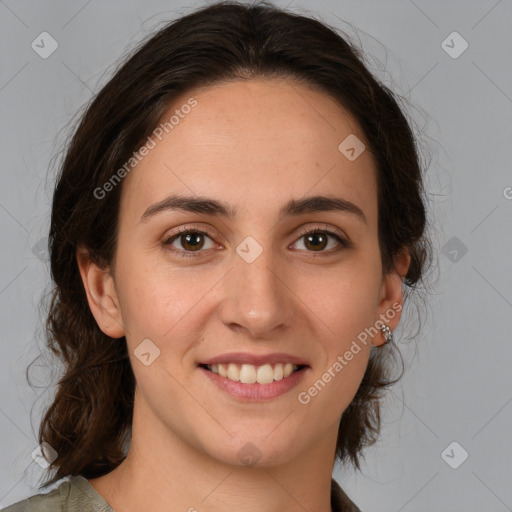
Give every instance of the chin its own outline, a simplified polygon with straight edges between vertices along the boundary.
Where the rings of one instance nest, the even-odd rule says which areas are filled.
[[[235,466],[258,467],[273,467],[283,465],[288,463],[298,455],[298,448],[299,444],[290,434],[270,437],[266,434],[254,436],[245,435],[231,439],[223,446],[217,445],[210,450],[206,447],[206,451],[211,454],[211,457],[229,465]],[[271,432],[272,428],[267,431]]]

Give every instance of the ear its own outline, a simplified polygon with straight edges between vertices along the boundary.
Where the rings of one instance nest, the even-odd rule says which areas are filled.
[[[379,300],[378,311],[380,320],[375,323],[380,327],[385,322],[393,332],[398,325],[401,317],[401,312],[403,308],[403,300],[402,285],[410,264],[410,255],[407,248],[403,248],[401,252],[394,258],[394,269],[384,277]],[[372,344],[377,346],[384,345],[385,341],[384,335],[376,335]]]
[[[100,329],[108,336],[114,338],[122,338],[125,334],[123,324],[115,287],[114,281],[109,268],[102,269],[91,260],[88,250],[78,246],[76,254],[79,269],[86,293],[90,309]]]

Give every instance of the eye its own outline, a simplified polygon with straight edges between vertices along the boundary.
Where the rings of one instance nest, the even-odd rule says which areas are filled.
[[[163,245],[168,248],[171,252],[178,253],[179,256],[184,257],[195,257],[197,253],[202,252],[201,249],[209,249],[213,248],[212,235],[206,231],[191,227],[184,228],[180,228],[179,233],[170,236],[164,240]],[[204,241],[206,236],[210,241],[210,245]],[[180,247],[176,248],[174,245],[175,241]]]
[[[197,257],[205,250],[214,248],[214,244],[212,239],[214,235],[205,230],[189,226],[181,228],[178,233],[169,236],[163,241],[163,245],[170,251],[184,258]],[[333,254],[351,246],[349,242],[343,238],[340,232],[326,228],[317,228],[312,229],[306,229],[301,232],[298,240],[304,239],[305,252]],[[329,239],[333,239],[336,243],[328,251],[324,250],[329,244]]]
[[[350,244],[343,238],[339,232],[326,228],[315,228],[313,229],[306,229],[301,232],[299,240],[305,239],[304,240],[303,244],[307,252],[317,252],[331,254],[350,247]],[[338,243],[334,245],[334,249],[333,251],[331,246],[330,250],[325,251],[324,249],[329,245],[329,238],[333,239]]]

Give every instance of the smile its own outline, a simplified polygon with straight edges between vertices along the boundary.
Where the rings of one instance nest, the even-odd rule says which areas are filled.
[[[284,395],[298,385],[304,377],[306,372],[310,369],[308,365],[296,365],[289,363],[264,364],[257,366],[249,364],[221,363],[209,365],[202,364],[197,367],[215,387],[238,401],[247,402],[256,402],[270,400]]]
[[[245,384],[269,384],[275,381],[279,381],[290,376],[293,373],[302,368],[302,365],[295,365],[291,363],[283,363],[272,364],[268,363],[258,366],[247,364],[228,363],[226,364],[220,364],[204,365],[204,367],[213,373],[221,376],[235,382],[239,382]]]

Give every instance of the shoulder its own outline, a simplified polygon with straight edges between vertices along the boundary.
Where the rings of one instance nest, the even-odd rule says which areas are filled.
[[[2,509],[0,512],[107,512],[111,512],[112,510],[93,489],[84,477],[79,475],[71,476],[68,480],[64,481],[56,488],[49,492],[35,495]]]
[[[40,512],[53,511],[57,512],[64,511],[64,505],[63,494],[68,494],[70,483],[67,481],[60,484],[59,487],[47,493],[43,493],[32,496],[24,500],[2,509],[2,512],[29,512],[36,511]]]

